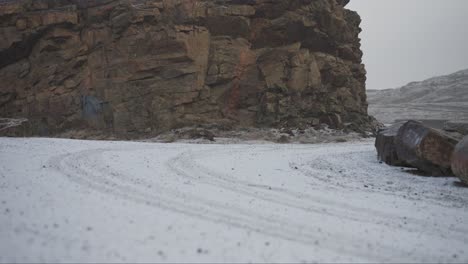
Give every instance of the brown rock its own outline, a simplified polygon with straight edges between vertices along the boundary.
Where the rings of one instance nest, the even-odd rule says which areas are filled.
[[[210,123],[229,122],[234,126],[292,126],[300,124],[316,125],[317,120],[336,128],[346,127],[357,131],[370,130],[373,119],[368,117],[365,90],[365,69],[361,62],[359,16],[354,12],[345,9],[348,0],[221,1],[201,0],[62,0],[8,2],[0,6],[0,117],[28,117],[32,134],[51,135],[70,129],[97,129],[106,133],[117,133],[125,138],[129,135],[159,132],[177,127]]]
[[[462,182],[468,185],[468,137],[465,137],[463,140],[456,145],[455,150],[453,154],[451,166],[453,173],[458,177],[459,177]]]
[[[420,170],[433,176],[443,176],[452,175],[451,168],[451,162],[452,156],[457,140],[450,137],[437,130],[428,127],[419,122],[413,121],[407,121],[399,130],[396,139],[396,149],[398,158],[408,164]]]
[[[22,1],[4,1],[4,3],[0,3],[0,16],[9,15],[22,12],[23,10],[23,3],[20,2]]]

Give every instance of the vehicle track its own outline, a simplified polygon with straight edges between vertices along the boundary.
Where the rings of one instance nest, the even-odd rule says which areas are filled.
[[[196,163],[197,159],[210,156],[233,155],[232,150],[225,150],[213,152],[205,152],[207,151],[183,153],[165,164],[176,172],[188,178],[201,180],[208,184],[262,200],[314,213],[323,214],[372,225],[377,223],[369,221],[370,218],[377,218],[377,222],[396,229],[417,232],[425,230],[427,222],[410,216],[403,216],[386,213],[382,210],[374,210],[370,208],[355,206],[351,203],[344,203],[337,200],[328,199],[308,193],[302,193],[286,188],[251,188],[258,187],[255,183],[235,179],[227,174],[211,170]],[[355,168],[340,168],[339,159],[358,153],[369,153],[369,151],[346,151],[342,153],[338,150],[332,151],[329,155],[317,157],[317,151],[310,151],[310,146],[303,149],[295,148],[294,160],[306,156],[311,168],[300,169],[301,173],[307,177],[315,179],[321,184],[315,188],[326,189],[330,186],[339,186],[339,191],[352,191],[353,187],[348,184],[340,185],[336,182],[323,180],[324,175],[330,174],[329,168],[344,171],[349,170],[355,172],[361,168],[367,168],[371,164],[358,164]],[[462,242],[467,242],[466,234],[468,229],[458,228],[450,228],[454,236]],[[385,193],[362,187],[363,188],[353,188],[372,194],[377,193],[390,197],[396,195],[389,192]],[[267,147],[262,150],[256,149],[255,152],[262,152],[275,151],[276,147]],[[468,198],[459,197],[462,203],[468,204]],[[367,170],[358,171],[365,177],[369,174]],[[405,227],[398,224],[394,221],[406,222]],[[349,175],[347,182],[357,180]],[[435,233],[442,232],[441,228],[435,227]],[[432,203],[439,203],[434,198]],[[341,181],[347,177],[340,177]],[[331,166],[322,166],[327,163]],[[359,163],[360,159],[354,159]],[[448,206],[444,202],[442,206]]]
[[[108,151],[125,151],[129,150],[103,149],[94,149],[71,154],[62,155],[51,160],[49,166],[68,176],[70,180],[80,185],[98,192],[115,196],[119,198],[154,207],[213,222],[221,222],[228,225],[261,233],[278,238],[310,245],[316,245],[317,239],[317,229],[299,224],[294,225],[291,221],[282,219],[278,216],[265,216],[254,211],[236,206],[229,206],[225,204],[182,193],[164,186],[159,186],[152,182],[154,188],[160,191],[156,193],[150,193],[137,187],[128,176],[107,168],[97,166],[100,162],[99,156]],[[352,256],[366,257],[372,259],[377,259],[379,255],[364,254],[359,251],[348,251],[332,242],[328,243],[322,240],[321,244],[330,250],[338,251],[343,254],[347,253]],[[139,181],[140,187],[145,186],[148,182]],[[88,168],[89,162],[94,164]]]
[[[402,248],[396,248],[382,242],[377,250],[370,252],[365,246],[355,242],[350,234],[336,232],[332,234],[333,239],[328,239],[323,234],[319,234],[316,226],[295,221],[281,213],[265,214],[241,204],[228,204],[224,202],[210,199],[192,192],[184,192],[176,186],[163,183],[161,179],[171,177],[179,178],[178,183],[187,181],[196,187],[200,185],[207,185],[219,190],[224,190],[244,198],[249,197],[277,208],[291,208],[307,215],[324,216],[364,224],[369,227],[383,225],[401,232],[421,234],[426,239],[441,239],[440,235],[447,229],[451,238],[463,244],[468,244],[466,234],[468,229],[438,227],[434,228],[424,220],[396,215],[380,210],[356,206],[350,203],[306,193],[299,193],[287,188],[271,188],[248,181],[236,179],[224,172],[217,171],[202,165],[197,161],[214,156],[231,155],[249,150],[246,146],[235,146],[227,150],[220,148],[198,151],[182,151],[173,158],[166,157],[162,163],[167,170],[161,172],[169,175],[157,174],[150,178],[146,178],[120,171],[106,164],[105,155],[146,151],[150,152],[154,146],[146,144],[138,147],[130,148],[119,147],[94,149],[59,155],[49,160],[49,166],[68,177],[71,181],[87,189],[151,207],[167,210],[188,216],[257,232],[277,238],[296,242],[317,247],[317,241],[320,240],[320,247],[340,253],[364,258],[375,261],[385,260],[385,254],[397,250],[397,255],[404,256],[420,253]],[[310,167],[304,168],[303,163],[298,171],[300,177],[313,180],[317,188],[334,189],[352,191],[353,187],[348,183],[354,183],[352,179],[341,185],[328,186],[333,182],[324,179],[329,173],[325,164],[330,163],[338,156],[367,153],[358,144],[353,151],[336,149],[328,155],[317,157],[317,150],[321,146],[294,146],[295,153],[290,163],[293,167],[298,157],[309,162]],[[255,146],[255,152],[265,153],[278,151],[278,146]],[[437,259],[433,252],[425,252],[427,259]],[[396,223],[404,221],[408,224],[403,226]],[[157,172],[161,167],[150,167]],[[376,193],[372,189],[365,192]],[[338,246],[336,239],[342,242]],[[390,192],[383,195],[391,196]]]

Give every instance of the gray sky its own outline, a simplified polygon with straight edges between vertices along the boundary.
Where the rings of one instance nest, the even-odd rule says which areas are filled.
[[[360,36],[362,40],[362,48],[364,52],[364,60],[368,74],[367,89],[375,89],[396,88],[413,81],[420,81],[434,76],[447,74],[468,68],[468,0],[351,0],[347,8],[358,11],[363,21],[361,26],[363,30]]]

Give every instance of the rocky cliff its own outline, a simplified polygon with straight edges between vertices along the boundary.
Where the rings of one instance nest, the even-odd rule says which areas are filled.
[[[352,129],[368,128],[371,120],[368,116],[365,89],[366,72],[361,61],[360,41],[358,37],[360,20],[358,14],[345,8],[346,0],[105,0],[41,0],[5,1],[0,2],[0,116],[29,118],[28,134],[51,135],[71,129],[90,128],[119,135],[155,133],[173,128],[197,124],[222,124],[230,126],[305,126],[325,123],[338,128],[348,126]]]

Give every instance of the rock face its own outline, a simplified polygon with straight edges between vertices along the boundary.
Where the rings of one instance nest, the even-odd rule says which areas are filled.
[[[459,177],[462,182],[468,185],[468,136],[458,143],[455,149],[452,159],[452,170],[455,175]]]
[[[359,17],[355,12],[345,9],[346,0],[286,0],[282,1],[252,0],[133,0],[25,0],[23,1],[0,1],[0,118],[29,118],[31,134],[50,135],[70,129],[90,128],[120,134],[155,133],[173,128],[197,124],[214,123],[238,126],[289,126],[325,123],[337,128],[351,125],[360,129],[368,128],[372,118],[368,117],[365,89],[366,72],[361,62]]]
[[[458,141],[434,129],[428,127],[416,121],[409,121],[402,126],[399,130],[395,140],[396,152],[399,159],[412,166],[434,176],[441,176],[452,175],[451,166],[452,155],[455,147]]]

